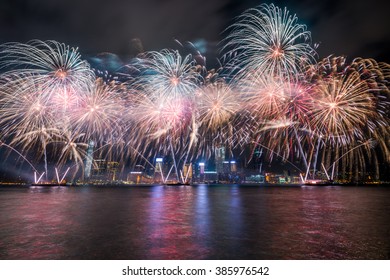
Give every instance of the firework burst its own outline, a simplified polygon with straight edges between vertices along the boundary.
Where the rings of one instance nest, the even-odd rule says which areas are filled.
[[[6,71],[3,75],[12,75],[13,82],[19,78],[24,82],[25,75],[28,75],[30,80],[33,79],[35,84],[39,84],[42,89],[42,93],[47,99],[56,104],[58,108],[62,108],[66,109],[77,101],[80,95],[85,94],[94,82],[95,76],[88,63],[82,59],[77,49],[55,41],[46,41],[34,40],[27,43],[7,43],[0,46],[0,67]]]
[[[102,79],[98,79],[95,84],[95,86],[91,88],[91,92],[81,97],[77,106],[71,111],[70,118],[74,130],[85,133],[85,139],[89,139],[101,144],[115,132],[117,134],[122,135],[125,128],[126,129],[128,116],[126,108],[127,106],[124,92],[125,90],[122,85],[113,83],[104,83]]]
[[[372,59],[356,58],[349,64],[344,56],[338,57],[330,56],[307,69],[308,79],[313,85],[313,108],[308,117],[311,123],[310,129],[321,135],[323,145],[320,152],[322,153],[321,162],[326,166],[332,166],[332,161],[336,166],[335,171],[339,170],[344,175],[348,169],[349,174],[359,174],[358,170],[364,172],[368,162],[375,174],[375,178],[379,178],[378,157],[383,161],[389,161],[389,150],[387,141],[389,133],[389,125],[388,112],[389,104],[387,95],[388,87],[385,71],[385,64],[379,63]]]
[[[58,129],[53,107],[48,104],[42,93],[42,89],[39,84],[35,84],[33,79],[28,75],[24,75],[23,83],[19,78],[6,85],[2,85],[1,103],[0,112],[0,125],[3,137],[9,137],[12,145],[21,146],[23,150],[31,149],[35,144],[39,143],[44,147],[47,143],[48,139],[52,138],[52,133],[58,131]],[[12,75],[7,78],[12,78]]]
[[[164,98],[173,98],[193,95],[193,94],[200,82],[201,76],[197,69],[195,60],[193,60],[191,55],[188,55],[183,58],[178,51],[166,50],[166,49],[159,52],[151,52],[147,54],[147,58],[144,60],[142,65],[145,69],[137,84],[142,88],[146,87],[157,93]]]
[[[356,137],[361,138],[363,134],[362,129],[366,124],[368,119],[373,117],[374,113],[374,106],[373,97],[368,93],[368,89],[365,83],[360,80],[358,75],[352,74],[341,78],[334,77],[320,81],[316,88],[317,92],[316,101],[311,115],[312,119],[312,125],[316,130],[323,131],[321,134],[326,135],[332,139],[350,142]]]
[[[227,123],[240,109],[240,100],[239,95],[233,92],[230,86],[228,86],[224,81],[218,81],[220,82],[213,83],[201,88],[198,92],[196,98],[196,104],[197,112],[199,115],[199,121],[200,125],[205,125],[208,129],[212,130],[217,128]]]
[[[298,19],[295,15],[291,15],[287,9],[282,9],[272,4],[268,5],[264,4],[255,9],[250,9],[245,12],[238,18],[238,22],[233,24],[230,28],[231,32],[226,39],[226,43],[224,48],[228,50],[227,56],[234,70],[239,75],[249,72],[258,75],[268,75],[293,79],[301,72],[302,67],[315,61],[315,50],[310,44],[311,34],[306,30],[306,26],[297,23]]]
[[[186,98],[166,98],[163,96],[158,96],[155,94],[142,94],[142,97],[138,97],[138,103],[134,110],[132,117],[137,123],[138,128],[151,138],[158,138],[167,134],[179,136],[182,129],[186,128],[191,118],[192,110],[192,106]]]

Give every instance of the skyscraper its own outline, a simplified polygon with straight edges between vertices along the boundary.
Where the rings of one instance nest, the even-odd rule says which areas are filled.
[[[85,171],[85,179],[89,179],[91,175],[91,171],[93,158],[93,155],[94,141],[90,140],[88,146],[86,158]]]
[[[223,146],[219,147],[216,147],[215,150],[215,159],[216,171],[218,174],[223,173],[223,164],[225,160],[225,147]]]

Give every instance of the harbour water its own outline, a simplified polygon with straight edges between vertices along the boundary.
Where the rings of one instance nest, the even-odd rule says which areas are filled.
[[[363,187],[339,186],[306,187],[280,186],[199,185],[195,186],[57,187],[0,187],[0,259],[192,259],[390,259],[390,186],[367,186]]]

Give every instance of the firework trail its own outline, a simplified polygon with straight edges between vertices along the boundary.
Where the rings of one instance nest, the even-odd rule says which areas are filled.
[[[73,131],[67,131],[62,131],[62,133],[57,139],[53,140],[53,142],[58,150],[59,151],[55,154],[59,154],[58,163],[60,167],[68,163],[69,161],[73,162],[76,168],[74,171],[74,177],[77,172],[81,167],[82,173],[82,179],[84,175],[84,161],[86,157],[86,151],[89,145],[83,141],[84,135],[83,133],[71,132]]]

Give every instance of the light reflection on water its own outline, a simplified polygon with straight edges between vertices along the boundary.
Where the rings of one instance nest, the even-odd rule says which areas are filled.
[[[0,187],[0,259],[388,259],[390,255],[390,187],[262,187],[230,185],[200,186],[108,187],[37,187],[31,188],[13,187]]]

